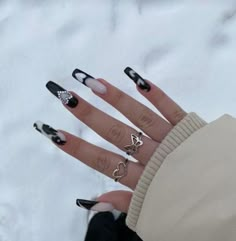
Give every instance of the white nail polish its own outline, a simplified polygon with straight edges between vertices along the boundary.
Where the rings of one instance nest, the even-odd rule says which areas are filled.
[[[113,205],[109,203],[100,202],[98,203],[91,208],[91,210],[96,211],[102,212],[111,211],[114,209]]]
[[[35,129],[41,133],[43,135],[48,138],[55,143],[59,145],[64,145],[66,143],[66,139],[65,135],[61,132],[58,131],[54,129],[50,126],[40,121],[38,121],[34,123],[34,125]]]
[[[96,79],[90,75],[83,71],[78,69],[75,69],[72,74],[73,77],[80,82],[94,91],[100,94],[105,94],[107,91],[107,89],[105,85],[104,85]]]
[[[105,87],[102,83],[101,84],[98,80],[89,78],[89,79],[86,80],[86,82],[87,86],[96,92],[100,93],[101,94],[105,94],[107,92],[106,85]]]

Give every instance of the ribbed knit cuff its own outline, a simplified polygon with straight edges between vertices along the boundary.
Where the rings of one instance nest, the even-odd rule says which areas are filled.
[[[190,113],[182,120],[171,130],[158,147],[154,153],[146,166],[144,171],[137,185],[132,198],[128,213],[126,220],[128,227],[134,231],[136,231],[136,226],[139,216],[145,197],[147,191],[149,186],[161,165],[167,156],[177,148],[183,142],[190,136],[195,132],[205,126],[207,123],[203,120],[195,113]]]

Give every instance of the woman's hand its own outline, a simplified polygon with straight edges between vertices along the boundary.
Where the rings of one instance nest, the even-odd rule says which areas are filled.
[[[102,111],[92,105],[73,92],[68,92],[53,82],[48,82],[47,87],[56,97],[60,98],[64,105],[71,113],[105,139],[122,150],[125,155],[120,155],[89,143],[78,137],[61,130],[57,131],[50,127],[40,122],[34,124],[35,128],[55,142],[59,148],[94,169],[113,179],[117,178],[119,182],[134,190],[143,171],[147,163],[160,143],[172,128],[176,124],[185,117],[186,112],[180,107],[160,89],[149,81],[145,80],[130,68],[126,68],[125,73],[136,83],[138,92],[149,100],[166,119],[166,120],[141,103],[112,85],[103,79],[95,79],[91,76],[77,69],[73,73],[73,77],[90,88],[98,96],[114,107],[120,112],[136,126],[138,131]],[[132,192],[124,191],[114,191],[105,194],[98,198],[99,202],[111,203],[113,207],[123,212],[127,212],[130,202],[132,196]],[[127,157],[126,153],[131,153],[134,148],[133,156],[138,162],[129,161],[125,164]],[[138,136],[140,129],[145,135]],[[139,138],[141,142],[137,144]]]

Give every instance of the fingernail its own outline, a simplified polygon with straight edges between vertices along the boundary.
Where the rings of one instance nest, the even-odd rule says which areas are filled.
[[[72,108],[75,108],[78,104],[78,100],[69,92],[57,84],[51,81],[49,81],[46,85],[47,89],[54,95],[61,100],[62,103]]]
[[[64,145],[66,143],[66,139],[65,135],[61,132],[58,131],[54,129],[50,126],[41,122],[42,121],[38,121],[33,124],[34,128],[38,131],[43,135],[50,139],[51,140],[55,143],[59,145]]]
[[[107,91],[107,89],[105,85],[104,85],[96,79],[90,75],[78,69],[75,69],[72,74],[73,77],[80,82],[86,86],[90,88],[96,92],[100,93],[101,94],[105,94]]]
[[[101,202],[88,200],[81,199],[77,199],[76,202],[77,205],[82,208],[89,210],[97,211],[101,212],[112,211],[114,208],[112,204],[108,203]]]
[[[139,74],[129,67],[128,67],[126,68],[125,68],[124,72],[134,81],[139,88],[147,92],[149,92],[151,89],[151,87]]]

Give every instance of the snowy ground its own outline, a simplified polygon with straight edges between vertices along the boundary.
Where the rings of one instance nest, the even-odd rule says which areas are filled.
[[[131,66],[146,78],[150,79],[163,89],[188,111],[196,111],[209,122],[226,112],[236,116],[236,67],[236,1],[218,0],[182,0],[99,0],[52,0],[48,1],[18,0],[1,0],[0,5],[0,92],[1,100],[0,133],[2,137],[0,144],[0,241],[46,241],[50,240],[65,241],[82,241],[86,228],[86,211],[78,209],[75,204],[75,198],[89,198],[118,187],[110,181],[62,152],[35,131],[32,127],[33,122],[38,119],[50,124],[54,127],[67,130],[103,147],[116,151],[117,149],[104,141],[66,111],[55,98],[45,89],[45,84],[50,78],[68,89],[76,91],[83,97],[100,108],[106,108],[107,112],[126,121],[122,116],[93,95],[91,91],[78,83],[71,76],[72,69],[78,67],[97,77],[103,77],[145,103],[147,103],[135,90],[133,83],[122,73],[125,66]]]

